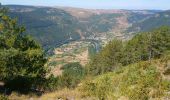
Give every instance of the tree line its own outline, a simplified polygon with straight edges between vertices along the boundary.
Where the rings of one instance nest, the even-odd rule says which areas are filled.
[[[169,54],[170,50],[170,27],[164,26],[161,27],[156,29],[152,31],[148,32],[139,33],[136,35],[131,39],[127,41],[122,42],[122,40],[118,40],[116,39],[112,41],[111,41],[97,54],[91,60],[87,66],[87,72],[92,75],[99,75],[108,72],[110,72],[121,66],[124,66],[141,61],[147,61],[147,60],[151,61],[151,59],[157,59],[165,55],[167,56]]]

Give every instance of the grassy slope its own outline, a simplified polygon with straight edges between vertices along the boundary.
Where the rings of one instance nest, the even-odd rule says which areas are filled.
[[[167,100],[170,99],[170,93],[169,95],[170,87],[170,79],[167,79],[170,77],[170,73],[165,75],[164,74],[170,66],[169,67],[170,61],[154,60],[151,63],[148,61],[136,63],[119,69],[113,72],[102,75],[95,77],[92,79],[87,79],[82,82],[75,90],[65,89],[50,93],[47,93],[40,97],[36,97],[36,96],[32,97],[32,95],[31,98],[38,99],[44,100],[49,99],[55,99],[57,98],[81,100],[82,98],[86,100],[88,99],[93,100],[99,99],[110,100],[137,100],[160,99],[158,100],[167,98]],[[30,97],[28,96],[15,96],[18,94],[13,94],[9,97],[12,98],[23,99],[30,98]]]
[[[96,97],[100,99],[113,100],[113,99],[117,100],[122,98],[124,100],[128,99],[131,100],[147,100],[152,98],[154,99],[159,98],[164,99],[162,98],[166,98],[170,99],[170,94],[167,93],[170,91],[170,80],[168,80],[168,77],[170,77],[170,73],[169,72],[169,76],[162,74],[165,72],[169,65],[166,63],[159,60],[156,60],[151,63],[147,61],[134,64],[128,66],[115,71],[115,72],[110,73],[96,77],[94,80],[87,81],[83,83],[83,85],[79,89],[85,93],[85,96],[89,96]]]

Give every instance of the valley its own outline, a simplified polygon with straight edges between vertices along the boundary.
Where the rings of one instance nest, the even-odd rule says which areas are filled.
[[[54,56],[53,54],[48,61],[47,66],[51,68],[52,69],[52,73],[55,75],[60,75],[62,74],[62,70],[60,68],[66,64],[75,62],[79,62],[84,68],[85,66],[89,61],[91,56],[95,54],[100,51],[101,47],[101,46],[107,44],[103,41],[99,41],[91,39],[87,39],[89,40],[85,40],[73,41],[69,43],[65,44],[62,45],[62,46],[55,48],[53,52],[54,52]]]
[[[110,41],[114,39],[118,39],[126,41],[132,38],[137,32],[150,30],[153,28],[148,27],[148,29],[142,28],[146,26],[141,26],[150,20],[153,16],[156,21],[152,23],[163,24],[156,20],[163,12],[159,11],[145,10],[116,10],[92,9],[74,8],[68,7],[47,7],[39,6],[41,7],[31,6],[8,5],[10,11],[9,15],[13,17],[17,17],[20,25],[25,24],[27,29],[26,33],[32,36],[40,43],[41,43],[46,52],[46,55],[50,57],[46,65],[50,67],[54,75],[58,75],[62,74],[62,70],[59,69],[66,64],[73,62],[78,62],[82,65],[85,66],[91,57],[91,56],[100,51],[100,49],[106,45]],[[168,15],[164,15],[164,17],[168,17]]]
[[[85,64],[87,64],[89,58],[88,58],[89,56],[88,51],[88,47],[90,43],[91,42],[81,41],[74,41],[76,42],[71,42],[67,44],[65,44],[59,47],[54,49],[54,55],[51,57],[50,58],[48,64],[47,62],[47,66],[51,67],[53,69],[52,72],[55,76],[57,73],[57,76],[59,71],[60,73],[60,68],[64,65],[68,63],[74,62],[78,62],[82,65],[85,66]]]
[[[117,9],[95,9],[54,6],[37,6],[15,5],[0,5],[0,100],[14,100],[12,99],[21,100],[49,100],[55,100],[170,100],[170,10],[139,10]]]
[[[116,10],[112,9],[108,10],[98,9],[84,9],[80,8],[62,7],[48,7],[38,6],[40,7],[32,6],[26,6],[12,5],[8,5],[5,7],[9,7],[10,11],[9,15],[14,18],[17,17],[20,25],[24,24],[27,29],[26,33],[34,37],[37,41],[41,43],[42,45],[47,51],[55,46],[59,46],[63,44],[63,43],[67,43],[71,40],[72,41],[91,38],[104,38],[108,40],[111,40],[116,37],[122,39],[127,39],[132,38],[133,34],[127,34],[135,31],[135,29],[128,31],[125,30],[129,29],[134,24],[142,21],[149,17],[153,16],[158,12],[149,10],[144,11],[122,10]]]

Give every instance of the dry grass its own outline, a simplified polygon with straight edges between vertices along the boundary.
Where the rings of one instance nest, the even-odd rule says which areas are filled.
[[[11,100],[36,100],[33,98],[39,98],[37,96],[33,94],[31,95],[32,94],[26,95],[24,95],[14,92],[9,96],[8,95],[8,99]]]
[[[58,76],[62,75],[63,70],[61,70],[62,65],[58,65],[58,66],[54,68],[51,72],[54,76]]]
[[[84,66],[88,63],[89,60],[88,57],[89,59],[88,54],[88,49],[87,49],[81,53],[75,56],[77,57],[74,59],[79,60],[80,64]]]
[[[9,100],[98,100],[98,99],[94,97],[90,97],[83,95],[85,94],[77,89],[73,89],[73,90],[66,88],[58,91],[57,91],[49,93],[46,93],[41,96],[38,96],[33,94],[31,95],[32,94],[26,95],[22,95],[15,92],[13,92],[9,97],[8,95]]]
[[[81,93],[77,90],[63,89],[63,90],[50,93],[47,93],[42,96],[39,98],[37,99],[44,100],[59,100],[57,99],[66,100],[80,100],[81,98]]]
[[[30,95],[32,94],[28,95],[22,95],[15,92],[12,93],[8,98],[11,100],[83,100],[80,98],[82,98],[81,94],[83,94],[77,90],[64,89],[62,90],[49,93],[46,93],[39,97],[35,95]]]

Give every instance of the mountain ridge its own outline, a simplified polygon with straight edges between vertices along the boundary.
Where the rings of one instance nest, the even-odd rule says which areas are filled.
[[[23,24],[26,25],[27,30],[27,34],[32,35],[38,41],[42,44],[43,47],[48,48],[54,47],[69,41],[89,38],[94,39],[101,39],[110,40],[114,38],[127,39],[133,36],[133,34],[128,34],[135,31],[136,33],[135,29],[130,30],[130,28],[141,21],[151,17],[158,13],[163,12],[162,10],[133,10],[111,9],[85,9],[81,8],[65,7],[58,7],[36,6],[14,5],[4,5],[4,6],[9,8],[11,10],[10,11],[9,15],[13,17],[18,17],[18,20],[21,25]],[[129,30],[131,31],[126,31]]]

